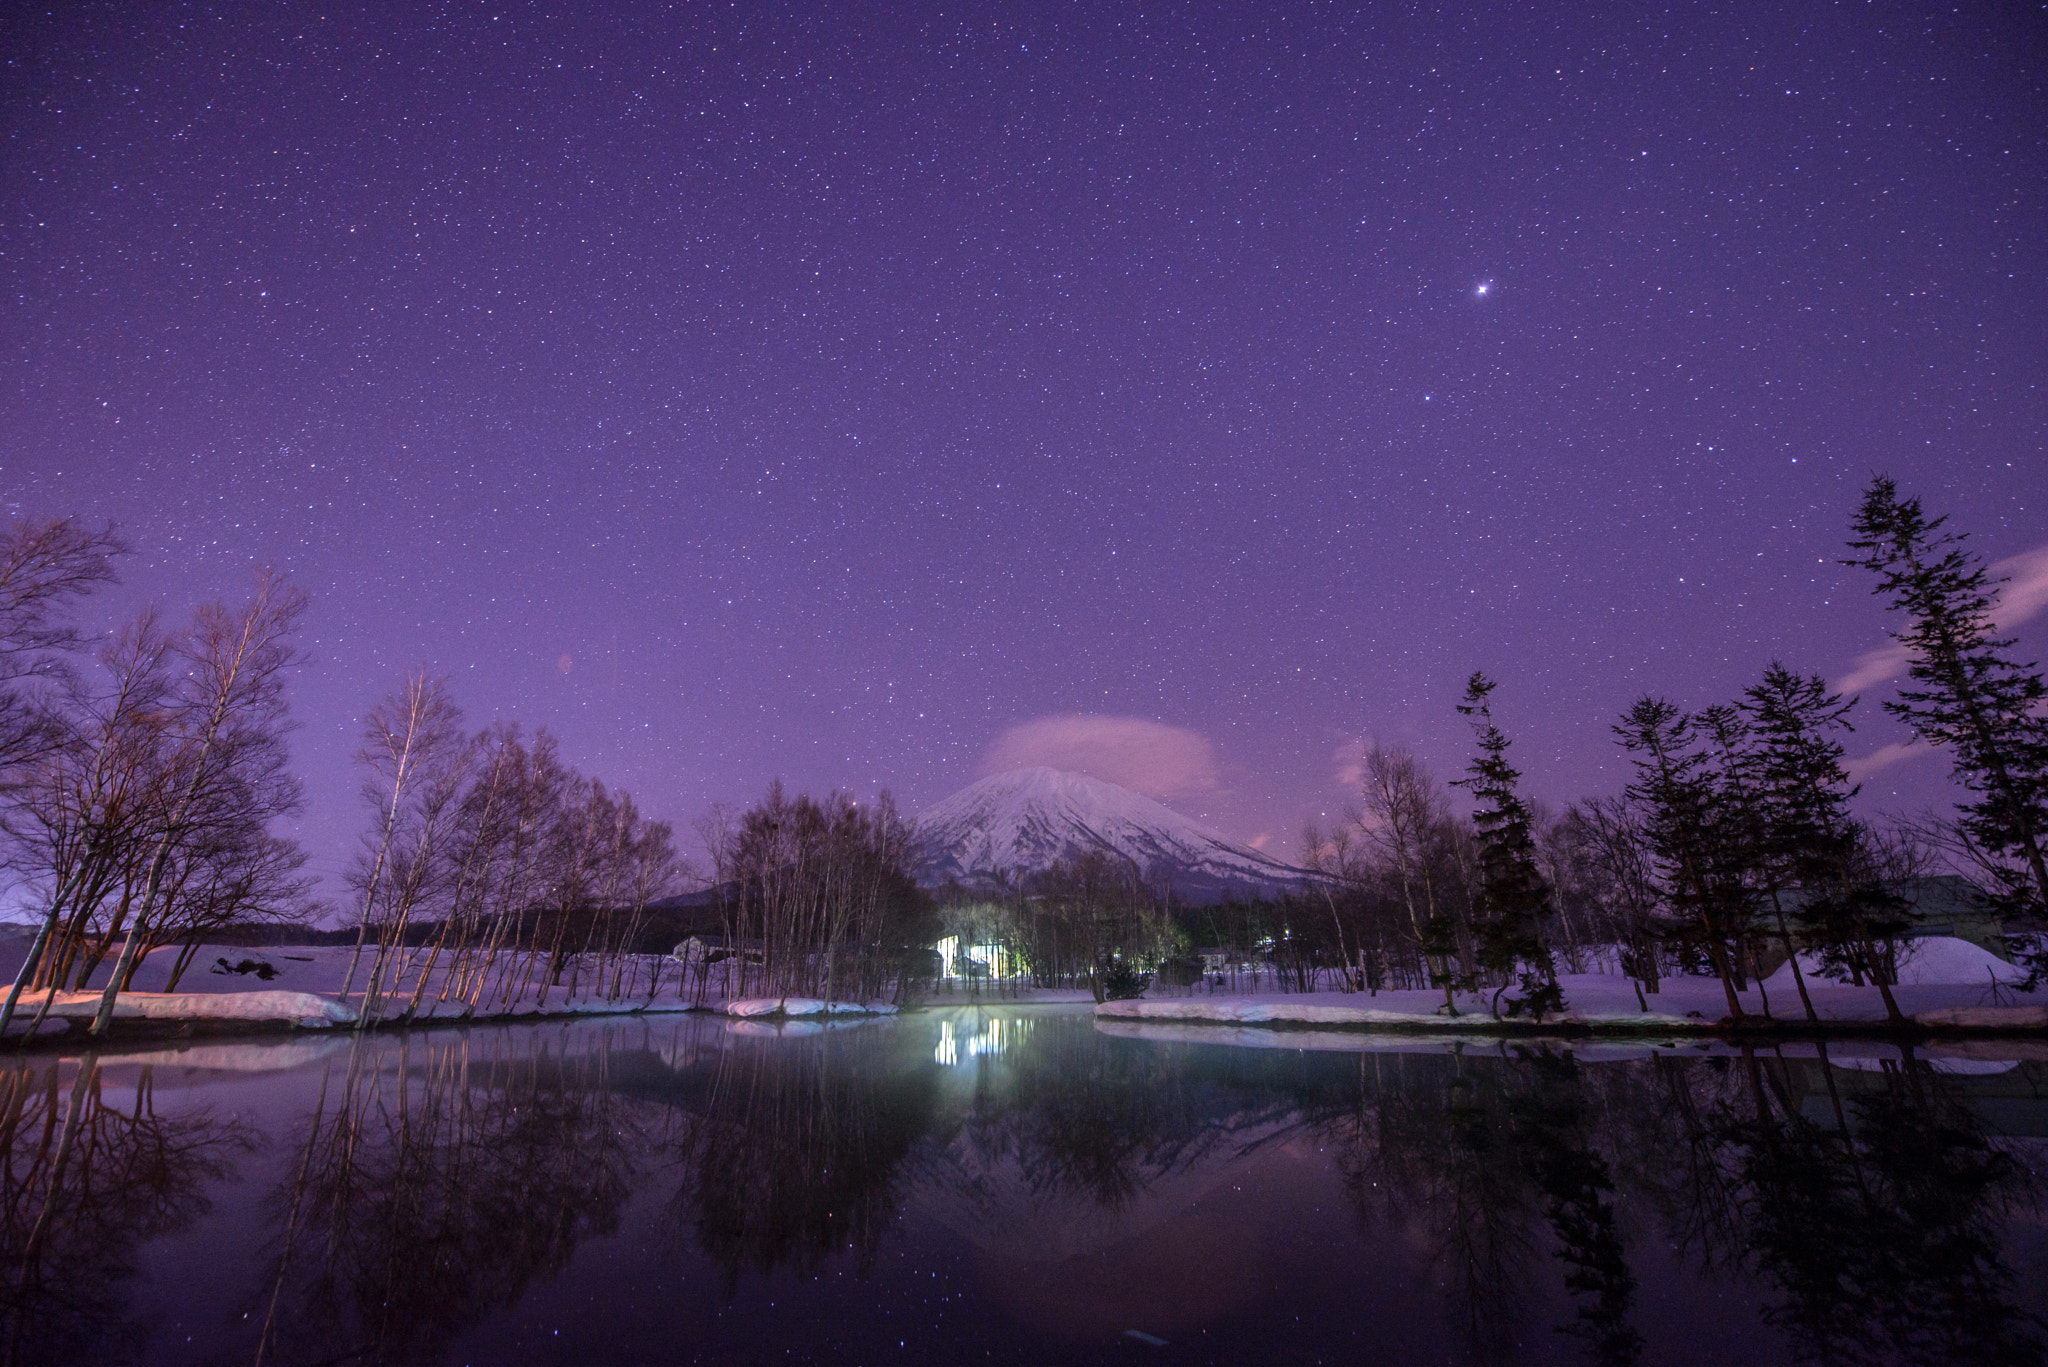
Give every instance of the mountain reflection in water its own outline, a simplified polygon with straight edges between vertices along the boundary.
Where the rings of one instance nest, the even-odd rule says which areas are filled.
[[[2040,1180],[2048,1137],[2048,1068],[2022,1044],[1963,1060],[1809,1047],[1747,1052],[1488,1047],[1263,1034],[1241,1048],[1192,1032],[1099,1029],[1085,1012],[962,1008],[802,1033],[700,1017],[427,1031],[8,1061],[0,1067],[0,1358],[7,1362],[325,1363],[660,1361],[1068,1361],[1871,1362],[2040,1362],[2048,1283]]]

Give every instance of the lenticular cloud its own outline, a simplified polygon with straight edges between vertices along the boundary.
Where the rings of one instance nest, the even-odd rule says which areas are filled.
[[[1064,715],[1034,719],[1009,728],[991,745],[980,766],[983,775],[1036,766],[1082,773],[1159,799],[1213,791],[1220,785],[1213,744],[1195,732],[1140,718],[1087,715]]]

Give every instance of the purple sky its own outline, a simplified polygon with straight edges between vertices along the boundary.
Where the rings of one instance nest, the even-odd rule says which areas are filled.
[[[2023,5],[1505,6],[1450,12],[1304,4],[703,7],[80,5],[6,20],[0,203],[0,488],[11,511],[113,518],[138,550],[105,610],[239,592],[253,561],[283,564],[316,600],[296,702],[316,868],[337,868],[360,820],[349,762],[362,710],[418,660],[452,676],[469,717],[549,725],[571,759],[679,824],[780,777],[803,789],[891,787],[913,809],[1007,761],[1090,767],[1283,851],[1302,818],[1341,806],[1347,749],[1363,734],[1414,745],[1446,776],[1466,748],[1453,705],[1465,674],[1485,667],[1533,790],[1553,800],[1618,789],[1626,767],[1606,728],[1644,690],[1694,706],[1733,696],[1773,657],[1841,680],[1884,641],[1882,607],[1836,558],[1860,486],[1882,468],[2006,559],[2048,544],[2048,318],[2048,20]],[[1942,794],[1942,763],[1919,757],[1871,773],[1871,797],[1915,806]],[[1871,682],[1858,754],[1899,741]],[[2027,560],[2016,622],[2048,602],[2048,555]]]

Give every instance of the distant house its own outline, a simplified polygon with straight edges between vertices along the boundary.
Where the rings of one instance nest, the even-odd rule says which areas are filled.
[[[1968,941],[2010,962],[2004,919],[1989,896],[1969,879],[1954,874],[1888,882],[1884,889],[1904,899],[1914,923],[1905,938],[1948,936]]]
[[[999,944],[965,944],[959,935],[949,935],[939,940],[934,947],[939,959],[940,976],[947,979],[1004,979],[1015,975],[1022,969],[1017,958],[1006,946]]]
[[[2009,962],[2011,957],[2002,916],[1993,900],[1971,880],[1955,874],[1887,881],[1882,890],[1903,900],[1908,926],[1896,937],[1902,940],[1949,937],[1966,940]],[[1761,926],[1766,936],[1756,967],[1765,976],[1783,964],[1787,956],[1766,915]],[[1799,931],[1799,914],[1811,897],[1804,889],[1791,889],[1781,897],[1792,926],[1794,940],[1804,948],[1807,940]]]
[[[673,960],[688,965],[721,962],[734,956],[736,952],[747,962],[761,963],[765,956],[763,944],[759,939],[740,940],[736,944],[723,935],[715,933],[700,933],[688,936],[674,947],[669,956]]]
[[[1264,969],[1270,965],[1272,944],[1267,940],[1252,950],[1213,946],[1195,948],[1189,956],[1199,963],[1204,974],[1214,975],[1239,970]]]

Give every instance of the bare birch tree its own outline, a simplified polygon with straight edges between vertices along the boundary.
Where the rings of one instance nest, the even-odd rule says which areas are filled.
[[[364,741],[356,760],[369,773],[362,794],[376,815],[356,884],[358,896],[357,942],[340,993],[344,1001],[352,990],[395,841],[416,815],[421,773],[444,763],[463,741],[460,713],[449,696],[446,680],[426,673],[423,667],[410,674],[400,688],[380,702],[365,719]]]
[[[68,678],[66,657],[82,645],[77,627],[61,615],[63,609],[114,579],[113,559],[127,549],[108,529],[92,530],[73,519],[17,520],[0,533],[0,780],[10,779],[18,766],[56,740],[44,694],[50,685],[62,686]]]
[[[289,792],[296,801],[296,785],[286,778],[284,736],[288,718],[284,673],[297,657],[288,640],[306,606],[305,594],[266,570],[260,573],[253,599],[237,614],[218,604],[202,608],[178,652],[188,670],[174,692],[172,715],[174,768],[180,779],[174,801],[164,815],[145,884],[122,950],[91,1027],[96,1037],[105,1035],[118,995],[142,944],[170,859],[187,833],[194,814],[211,791],[230,783],[250,791]]]

